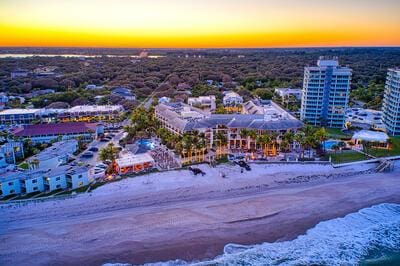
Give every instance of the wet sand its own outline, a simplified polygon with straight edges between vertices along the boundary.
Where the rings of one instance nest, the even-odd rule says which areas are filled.
[[[190,261],[214,257],[221,254],[225,245],[229,243],[245,244],[289,240],[315,226],[318,222],[342,216],[366,207],[384,202],[400,203],[400,172],[397,167],[393,173],[376,174],[339,175],[330,179],[323,178],[305,182],[287,184],[281,180],[297,176],[297,172],[286,174],[284,178],[276,174],[270,180],[255,177],[247,183],[240,183],[229,180],[220,185],[221,189],[217,190],[212,184],[158,190],[151,193],[138,193],[129,194],[130,190],[121,188],[120,193],[95,193],[65,200],[56,200],[22,206],[6,205],[0,206],[0,265],[100,265],[107,262],[114,262],[138,264],[178,259]]]

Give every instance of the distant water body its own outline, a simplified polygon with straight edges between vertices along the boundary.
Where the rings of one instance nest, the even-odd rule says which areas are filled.
[[[343,218],[338,218],[322,222],[302,235],[291,241],[268,243],[247,246],[243,245],[229,244],[225,246],[223,255],[211,260],[198,262],[187,262],[179,260],[149,264],[158,266],[193,265],[199,266],[222,265],[343,265],[361,265],[365,266],[386,265],[400,265],[400,205],[387,203],[373,206],[348,215]],[[128,265],[126,264],[110,264],[105,265]]]
[[[39,57],[54,57],[75,58],[94,58],[103,56],[112,57],[122,57],[139,58],[139,56],[137,55],[90,55],[70,54],[0,54],[0,59],[5,58],[18,58]],[[165,56],[157,55],[149,55],[148,58],[160,58]]]

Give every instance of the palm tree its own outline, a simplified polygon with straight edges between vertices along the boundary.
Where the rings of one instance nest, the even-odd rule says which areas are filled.
[[[304,149],[305,133],[300,131],[295,134],[293,139],[301,146],[301,157],[304,157]]]
[[[290,148],[291,146],[289,145],[293,144],[294,140],[294,136],[295,136],[292,132],[288,131],[284,134],[283,138],[283,142],[282,140],[281,146],[282,146],[286,147],[288,151],[292,150]],[[284,143],[285,142],[287,143]]]
[[[248,137],[250,138],[248,142],[249,143],[248,146],[250,149],[250,140],[253,140],[255,143],[255,149],[256,147],[256,141],[257,135],[258,135],[256,130],[249,130],[248,133]]]
[[[216,140],[218,143],[218,145],[217,156],[223,153],[222,149],[227,145],[227,138],[223,132],[219,131],[218,131],[216,135]]]
[[[263,152],[266,157],[268,155],[268,151],[267,146],[270,145],[272,141],[270,136],[267,134],[262,134],[257,137],[257,142],[261,144],[260,145],[263,147]]]
[[[323,148],[324,153],[325,151],[325,144],[324,146],[326,139],[327,141],[328,134],[325,128],[323,127],[319,129],[314,133],[314,134],[317,139],[319,140],[320,144]]]
[[[249,130],[245,128],[244,128],[240,130],[239,134],[242,139],[246,139],[246,146],[248,146],[248,142]],[[242,142],[240,146],[241,146],[242,149]]]

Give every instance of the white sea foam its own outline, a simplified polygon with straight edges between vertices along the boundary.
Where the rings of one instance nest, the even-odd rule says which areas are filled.
[[[232,244],[225,245],[224,254],[212,260],[199,262],[192,262],[190,263],[179,260],[166,262],[161,262],[147,265],[167,266],[178,265],[194,265],[198,266],[211,265],[356,265],[372,250],[377,249],[400,250],[400,205],[396,204],[382,204],[363,209],[358,212],[350,214],[344,217],[322,222],[317,225],[306,233],[291,241],[268,243],[247,246]]]

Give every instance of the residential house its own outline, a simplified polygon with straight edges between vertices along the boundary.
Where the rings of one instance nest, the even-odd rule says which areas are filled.
[[[124,99],[133,101],[136,100],[136,96],[132,93],[130,89],[123,87],[118,87],[112,90],[112,95],[118,96],[124,98]]]
[[[208,96],[190,97],[188,99],[188,103],[191,107],[192,106],[205,110],[212,111],[210,112],[215,111],[216,107],[216,98],[214,95],[210,95]]]

